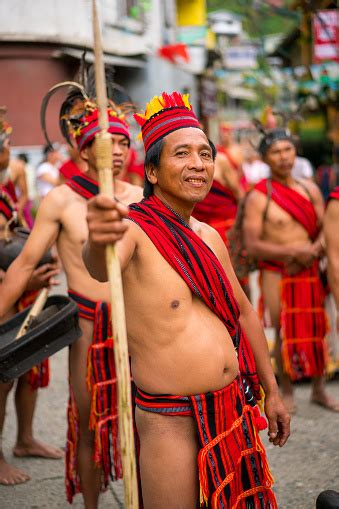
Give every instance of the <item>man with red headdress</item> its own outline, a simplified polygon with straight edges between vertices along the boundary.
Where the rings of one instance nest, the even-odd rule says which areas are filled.
[[[320,191],[313,182],[305,180],[295,180],[291,174],[296,155],[294,143],[290,133],[281,127],[266,131],[260,143],[259,150],[265,162],[270,166],[272,178],[259,182],[247,198],[245,209],[244,232],[248,253],[258,259],[261,272],[264,305],[268,308],[272,324],[276,333],[275,356],[281,390],[287,407],[290,412],[295,412],[296,408],[292,382],[307,377],[312,378],[312,401],[332,410],[339,411],[339,404],[330,397],[325,390],[324,378],[326,362],[326,352],[325,337],[327,330],[327,323],[324,308],[325,292],[319,277],[319,259],[323,253],[322,234],[323,204]]]
[[[116,243],[121,263],[132,374],[136,385],[136,423],[140,441],[140,465],[143,502],[145,509],[163,509],[207,507],[277,508],[272,488],[272,480],[258,432],[266,424],[256,404],[260,390],[259,379],[266,393],[265,408],[269,423],[269,439],[276,445],[284,446],[289,434],[289,417],[281,401],[270,363],[266,341],[257,316],[240,287],[234,273],[223,241],[213,228],[191,217],[194,206],[207,195],[213,180],[215,149],[202,130],[186,96],[175,92],[151,99],[144,115],[134,115],[140,125],[145,151],[145,200],[128,208],[102,194],[88,201],[89,239],[84,248],[84,260],[92,275],[100,281],[107,281],[105,262],[105,246],[109,243]]]
[[[39,208],[34,227],[24,249],[7,271],[0,294],[0,315],[4,315],[22,292],[37,262],[48,247],[56,242],[59,255],[65,271],[69,294],[78,304],[80,325],[83,335],[70,349],[70,396],[68,410],[68,428],[66,454],[66,481],[67,499],[71,503],[75,494],[82,491],[86,508],[97,509],[100,490],[108,485],[109,478],[120,478],[122,474],[117,444],[116,386],[108,305],[109,297],[108,284],[102,284],[90,277],[82,261],[81,251],[88,234],[86,219],[88,200],[98,192],[96,160],[96,134],[100,131],[97,106],[79,85],[76,91],[71,91],[61,109],[63,113],[60,120],[63,133],[69,142],[71,128],[79,151],[88,168],[83,174],[74,176],[65,183],[53,189],[44,199]],[[120,109],[110,102],[107,112],[109,123],[108,130],[112,137],[113,174],[117,175],[123,168],[130,144],[129,128]],[[122,203],[128,204],[139,200],[142,196],[142,188],[116,180],[115,195]]]
[[[56,448],[40,442],[33,435],[33,419],[37,398],[38,388],[47,387],[49,380],[49,372],[48,359],[34,367],[16,381],[15,393],[16,411],[18,420],[17,441],[12,453],[18,457],[37,456],[47,458],[58,459],[62,457],[62,451]],[[11,485],[23,483],[30,479],[26,473],[8,463],[4,457],[2,445],[3,433],[8,395],[14,387],[14,382],[0,383],[0,484]],[[13,228],[20,225],[15,188],[13,182],[6,177],[0,185],[0,240],[11,237]],[[51,277],[57,273],[56,267],[46,263],[35,271],[33,277],[23,287],[20,293],[7,311],[6,316],[1,316],[1,322],[10,318],[18,311],[31,304],[37,294],[36,290],[51,283]],[[6,172],[10,159],[9,136],[12,130],[4,118],[5,109],[2,108],[0,120],[0,182],[2,174]],[[5,273],[0,268],[1,281]],[[5,263],[5,255],[1,258]]]

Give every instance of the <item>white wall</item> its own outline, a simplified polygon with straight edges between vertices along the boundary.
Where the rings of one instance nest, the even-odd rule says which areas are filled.
[[[91,0],[0,0],[0,40],[18,41],[44,41],[70,45],[92,47]],[[151,0],[152,7],[145,17],[145,23],[140,26],[145,29],[143,33],[133,33],[133,21],[120,17],[122,0],[96,0],[102,23],[103,44],[106,52],[118,55],[131,55],[148,53],[160,45],[163,29],[161,25],[162,18],[161,13],[161,0]]]

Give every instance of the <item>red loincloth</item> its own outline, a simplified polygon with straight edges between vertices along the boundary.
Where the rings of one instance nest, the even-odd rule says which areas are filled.
[[[104,302],[95,302],[69,289],[69,295],[78,305],[80,317],[94,322],[93,342],[88,351],[87,376],[87,387],[92,396],[89,424],[89,429],[94,432],[94,453],[93,460],[96,466],[102,470],[102,488],[106,489],[110,480],[122,479],[122,467],[119,443],[118,432],[117,387],[112,334],[109,305]],[[81,491],[77,457],[78,451],[79,429],[79,420],[78,411],[71,385],[67,415],[68,421],[66,456],[66,489],[68,502],[72,504],[73,496]]]
[[[190,396],[150,395],[138,389],[136,395],[136,405],[143,410],[167,416],[190,416],[194,418],[197,428],[200,450],[197,457],[200,483],[200,507],[224,508],[253,509],[261,508],[270,509],[277,509],[277,503],[272,489],[273,479],[269,469],[265,452],[258,433],[257,420],[258,408],[247,404],[245,390],[240,378],[238,376],[231,384],[221,390]]]

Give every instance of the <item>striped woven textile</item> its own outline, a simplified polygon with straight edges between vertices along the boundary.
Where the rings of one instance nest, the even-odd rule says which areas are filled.
[[[266,455],[258,433],[256,422],[256,415],[257,407],[253,407],[246,402],[245,389],[239,376],[232,383],[222,390],[190,396],[150,395],[138,389],[136,395],[136,405],[143,410],[158,413],[166,416],[171,415],[192,416],[196,422],[199,440],[200,450],[197,458],[200,484],[200,508],[206,507],[228,509],[277,509],[277,503],[272,488],[273,480],[267,462]]]
[[[161,254],[184,280],[193,293],[205,303],[220,319],[228,330],[238,355],[240,372],[251,388],[252,392],[256,398],[260,400],[260,387],[253,354],[249,343],[241,328],[239,321],[240,311],[230,283],[222,266],[212,251],[175,212],[163,204],[155,195],[136,204],[130,205],[130,213],[128,218],[138,224],[147,235]]]
[[[78,175],[74,176],[68,180],[67,179],[66,185],[70,187],[74,191],[85,199],[89,199],[98,194],[99,190],[98,183],[84,174],[82,175]]]
[[[319,227],[318,220],[315,208],[311,200],[305,197],[297,191],[276,181],[271,178],[271,199],[279,206],[288,213],[298,222],[303,226],[308,233],[310,238],[312,241],[316,239],[319,233]],[[267,179],[264,179],[255,185],[254,189],[266,195],[268,192]]]
[[[328,358],[325,337],[328,330],[328,324],[325,309],[325,291],[319,277],[318,260],[309,268],[304,270],[293,276],[283,274],[281,282],[281,325],[282,355],[284,370],[292,381],[298,380],[307,377],[323,376]]]
[[[87,383],[88,389],[92,396],[89,424],[89,429],[94,432],[94,462],[103,472],[102,481],[103,489],[107,487],[110,479],[114,480],[122,478],[122,468],[119,444],[118,431],[117,388],[109,305],[104,302],[95,302],[69,289],[69,296],[77,303],[80,317],[94,322],[93,342],[88,351],[87,376]],[[71,504],[74,495],[81,491],[77,460],[77,451],[79,436],[79,421],[77,407],[71,387],[68,408],[68,424],[66,458],[66,485],[67,499]]]

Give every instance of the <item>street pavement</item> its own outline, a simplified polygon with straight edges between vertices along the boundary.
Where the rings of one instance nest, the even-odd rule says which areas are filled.
[[[261,435],[266,446],[271,469],[276,482],[274,489],[278,499],[279,509],[314,509],[316,496],[324,489],[334,489],[339,491],[339,414],[327,411],[315,405],[309,403],[310,389],[309,383],[296,386],[297,413],[292,419],[292,434],[285,448],[276,448],[267,442],[265,431]],[[11,453],[15,441],[16,427],[13,397],[12,393],[9,399],[3,439],[5,455],[9,461],[26,472],[31,476],[31,481],[17,486],[0,486],[0,509],[60,509],[70,507],[66,501],[64,485],[64,460],[48,460],[35,458],[25,459],[14,458]],[[62,448],[65,446],[66,429],[66,412],[68,392],[67,376],[67,350],[63,349],[51,358],[51,382],[49,388],[40,390],[34,425],[35,434],[39,439]],[[101,496],[100,509],[122,509],[123,488],[120,482]],[[329,381],[328,386],[329,392],[339,398],[339,381]],[[73,505],[77,509],[83,507],[82,498],[78,494]],[[64,293],[64,284],[54,293]]]

